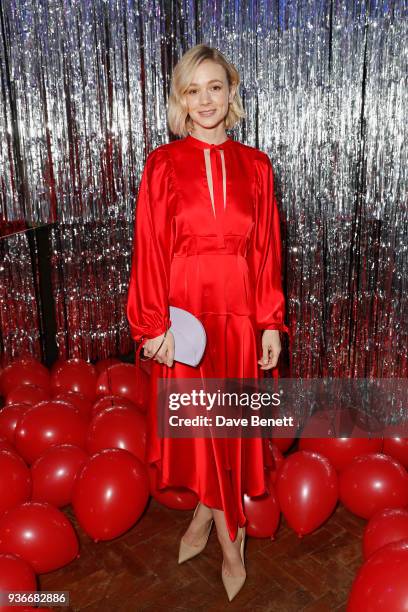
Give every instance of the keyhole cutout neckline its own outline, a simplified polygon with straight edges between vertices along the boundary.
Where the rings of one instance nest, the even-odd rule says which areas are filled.
[[[203,149],[222,149],[227,146],[234,142],[229,136],[223,143],[217,144],[211,144],[197,138],[190,134],[186,136],[186,140],[196,147]]]

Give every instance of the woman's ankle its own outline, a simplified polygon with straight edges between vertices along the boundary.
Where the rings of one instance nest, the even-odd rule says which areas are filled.
[[[207,520],[213,519],[213,514],[212,509],[207,506],[201,502],[200,501],[199,506],[196,514],[196,518],[197,516],[203,519],[209,519]]]
[[[229,537],[225,538],[225,536],[220,536],[222,537],[218,537],[218,541],[223,551],[227,554],[229,554],[235,556],[236,551],[239,554],[241,540],[239,539],[234,540],[236,541],[232,541]]]

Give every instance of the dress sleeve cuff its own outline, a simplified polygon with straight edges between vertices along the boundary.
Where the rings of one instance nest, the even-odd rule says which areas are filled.
[[[257,325],[258,329],[263,330],[277,330],[286,333],[290,336],[291,335],[290,330],[286,325],[282,323],[283,324],[275,323],[277,324],[261,325]]]
[[[171,326],[171,319],[167,319],[161,326],[154,329],[145,330],[145,331],[137,333],[133,333],[133,338],[136,342],[140,342],[145,339],[152,339],[157,337],[165,333]]]

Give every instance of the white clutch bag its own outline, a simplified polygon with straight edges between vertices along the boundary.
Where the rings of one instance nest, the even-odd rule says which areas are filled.
[[[205,330],[200,320],[188,311],[174,306],[169,306],[169,315],[172,324],[169,330],[174,335],[175,346],[174,359],[179,362],[192,366],[197,366],[201,361],[206,345],[207,340]]]

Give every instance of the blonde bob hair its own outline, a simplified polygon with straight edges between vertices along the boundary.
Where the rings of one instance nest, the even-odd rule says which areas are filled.
[[[185,97],[186,92],[192,80],[196,67],[205,60],[211,60],[222,66],[226,72],[229,87],[236,85],[236,92],[224,121],[225,128],[230,129],[239,121],[246,116],[238,90],[240,79],[239,73],[233,64],[227,61],[225,57],[218,49],[210,47],[204,44],[198,44],[187,51],[181,58],[176,65],[173,71],[171,80],[167,114],[168,124],[169,128],[172,133],[181,137],[185,137],[193,128],[193,124],[187,110],[187,103]]]

